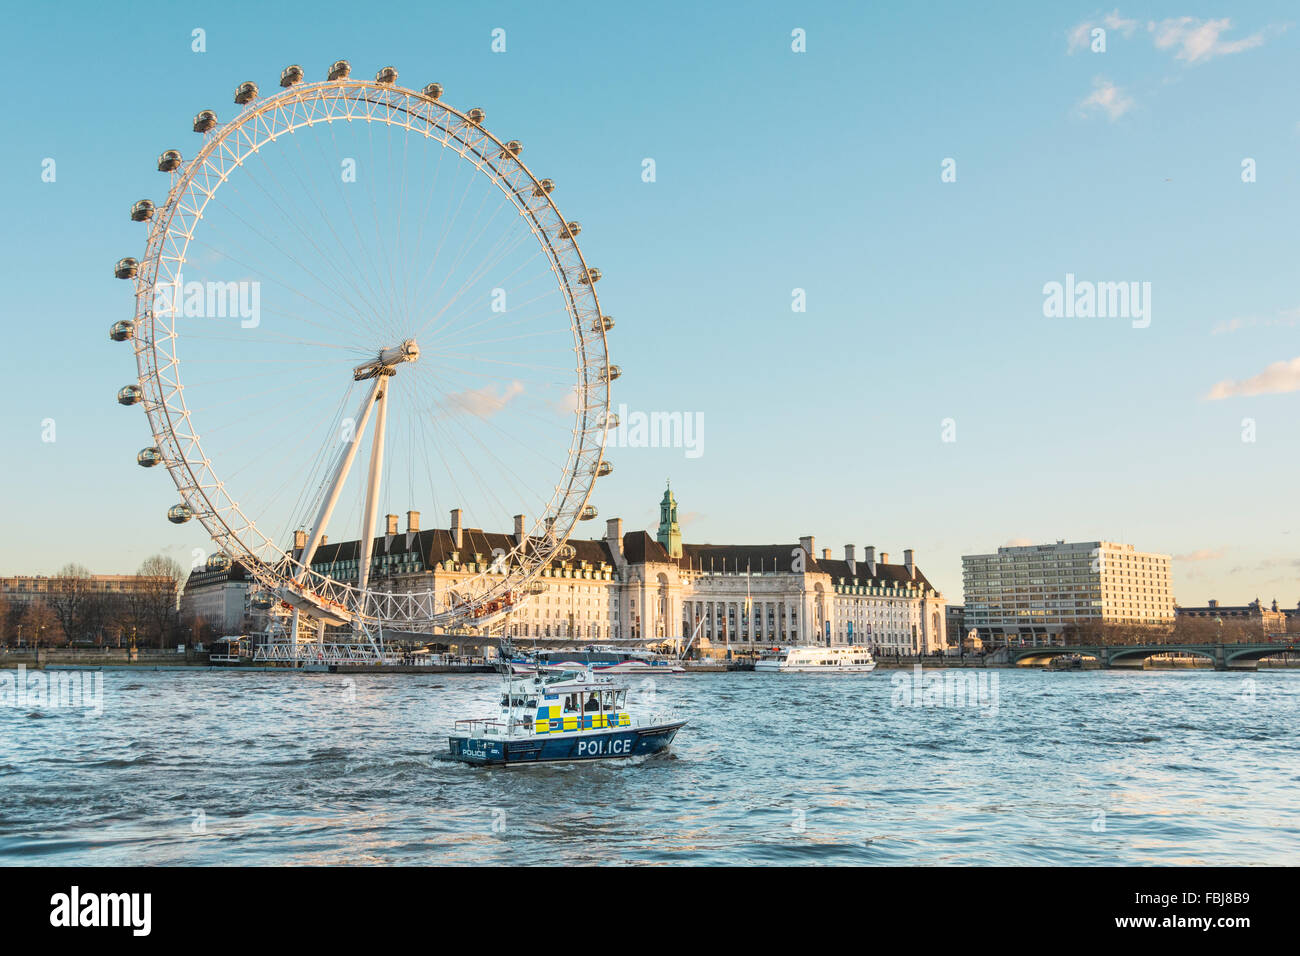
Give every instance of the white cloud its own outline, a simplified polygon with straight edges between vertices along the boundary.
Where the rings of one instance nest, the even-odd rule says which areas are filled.
[[[1115,121],[1127,112],[1135,105],[1133,99],[1122,91],[1119,87],[1107,80],[1099,77],[1094,80],[1094,91],[1080,103],[1081,110],[1104,112],[1111,121]]]
[[[1222,36],[1231,29],[1231,20],[1227,18],[1202,20],[1192,17],[1177,17],[1149,23],[1147,28],[1153,35],[1155,47],[1161,50],[1176,50],[1175,57],[1190,63],[1202,62],[1217,56],[1233,54],[1257,47],[1264,43],[1263,31],[1240,39],[1228,40]]]
[[[1225,398],[1257,395],[1286,393],[1300,391],[1300,357],[1287,361],[1281,361],[1271,364],[1258,374],[1238,381],[1224,380],[1214,385],[1205,397],[1210,400],[1220,400]]]
[[[500,412],[510,401],[525,391],[522,383],[514,381],[498,395],[491,387],[457,393],[448,396],[449,403],[478,417],[485,418]]]
[[[1300,308],[1278,311],[1275,317],[1262,319],[1253,316],[1241,317],[1235,317],[1229,320],[1222,320],[1213,327],[1211,334],[1216,335],[1233,333],[1245,328],[1264,327],[1293,327],[1300,323]]]
[[[1190,562],[1197,562],[1211,560],[1216,560],[1224,556],[1223,549],[1199,549],[1195,551],[1183,554],[1174,555],[1174,560]]]

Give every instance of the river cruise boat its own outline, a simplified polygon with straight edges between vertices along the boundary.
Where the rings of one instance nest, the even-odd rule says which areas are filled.
[[[457,721],[448,742],[452,759],[479,765],[514,765],[624,758],[648,755],[666,750],[686,722],[671,713],[639,714],[627,707],[628,684],[614,676],[598,675],[589,668],[541,668],[536,674],[505,674],[498,713],[493,717]]]
[[[869,649],[862,646],[843,646],[837,647],[810,646],[785,648],[763,657],[754,663],[755,672],[772,673],[865,673],[875,669],[876,663]]]

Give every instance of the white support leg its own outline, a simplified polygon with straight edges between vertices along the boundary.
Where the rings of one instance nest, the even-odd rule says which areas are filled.
[[[384,376],[377,376],[374,387],[368,392],[356,417],[356,423],[351,439],[340,453],[333,480],[325,496],[306,545],[299,560],[302,566],[295,576],[295,580],[301,581],[309,567],[335,507],[350,468],[354,460],[371,412],[384,384]]]
[[[377,411],[363,520],[363,528],[360,541],[361,551],[358,572],[358,590],[364,594],[368,586],[379,503],[379,493],[381,485],[388,397],[387,376],[381,376],[377,401]]]

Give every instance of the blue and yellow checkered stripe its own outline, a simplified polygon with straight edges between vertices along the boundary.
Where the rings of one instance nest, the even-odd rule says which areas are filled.
[[[631,720],[629,714],[621,712],[602,714],[562,714],[559,705],[538,708],[534,729],[537,734],[554,733],[591,729],[602,729],[621,726],[630,726]]]

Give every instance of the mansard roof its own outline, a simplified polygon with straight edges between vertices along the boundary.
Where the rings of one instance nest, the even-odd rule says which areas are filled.
[[[682,568],[708,572],[793,573],[793,562],[801,547],[798,543],[747,545],[683,544],[683,557],[673,560],[663,545],[648,531],[630,531],[623,535],[623,553],[628,564],[672,564]],[[486,563],[498,548],[508,553],[516,546],[513,534],[485,532],[474,528],[462,529],[462,546],[457,550],[450,530],[438,528],[376,537],[373,555],[414,555],[426,567],[446,562],[456,555],[460,561],[473,560],[475,554]],[[914,579],[909,575],[905,565],[876,563],[875,574],[870,574],[866,562],[859,559],[853,572],[845,560],[827,560],[804,554],[804,570],[809,573],[826,573],[837,584],[860,586],[881,585],[902,587],[912,580],[920,587],[938,591],[917,567]],[[591,565],[614,564],[613,556],[606,540],[569,538],[575,553],[571,559],[553,561],[554,566],[585,562]],[[312,563],[316,566],[359,559],[360,541],[330,542],[319,547]]]
[[[443,563],[456,555],[460,561],[472,560],[476,554],[486,563],[498,549],[508,553],[517,546],[513,534],[485,532],[474,528],[463,528],[461,548],[457,548],[451,530],[439,528],[381,536],[375,539],[372,556],[403,555],[416,557],[426,566]],[[585,562],[592,564],[614,564],[606,541],[571,538],[568,543],[574,547],[575,555],[566,561],[555,560],[554,564]],[[331,542],[318,547],[312,563],[316,565],[358,560],[360,556],[360,540]]]

